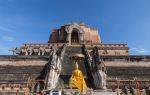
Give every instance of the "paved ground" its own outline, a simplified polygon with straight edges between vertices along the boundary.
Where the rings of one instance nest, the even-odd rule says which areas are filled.
[[[117,95],[117,93],[115,92],[94,92],[94,95]]]

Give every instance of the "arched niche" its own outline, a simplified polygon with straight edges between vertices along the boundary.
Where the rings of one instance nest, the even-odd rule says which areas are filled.
[[[74,25],[70,25],[67,29],[68,30],[67,33],[68,33],[67,40],[69,43],[69,45],[78,44],[82,44],[83,40],[83,32],[84,32],[80,26],[75,24]]]
[[[78,31],[74,29],[71,34],[71,43],[72,45],[79,44],[80,40],[79,39],[79,35]]]

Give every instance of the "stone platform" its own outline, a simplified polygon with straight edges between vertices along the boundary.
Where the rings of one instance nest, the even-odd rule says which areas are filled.
[[[43,57],[35,56],[15,56],[11,55],[7,56],[2,56],[1,54],[0,59],[0,84],[7,83],[7,84],[16,83],[25,83],[27,82],[29,77],[32,79],[37,79],[37,78],[40,74],[43,68],[47,62],[48,61],[48,57],[47,56]],[[121,80],[124,79],[124,80],[129,79],[133,80],[134,76],[135,77],[139,80],[150,80],[150,61],[150,56],[141,57],[139,56],[130,56],[129,55],[127,59],[126,57],[106,57],[101,56],[102,59],[104,59],[104,62],[106,66],[107,72],[107,86],[110,87],[117,85],[116,82],[116,77]],[[68,47],[66,52],[61,74],[60,77],[63,81],[64,84],[68,83],[70,77],[73,69],[74,64],[71,63],[73,62],[69,60],[69,55],[71,55],[71,52],[81,52],[80,47],[78,48]],[[85,72],[86,74],[86,70],[83,64],[81,64],[81,66],[84,74]],[[131,58],[130,59],[130,61],[127,61],[128,58]],[[148,85],[149,85],[149,83],[145,83]],[[85,77],[87,76],[85,73]]]

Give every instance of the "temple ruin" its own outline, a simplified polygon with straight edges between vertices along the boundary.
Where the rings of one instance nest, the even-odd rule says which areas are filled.
[[[107,89],[108,91],[116,93],[124,93],[124,95],[131,93],[127,95],[136,95],[132,93],[134,92],[138,95],[150,95],[150,55],[129,55],[129,48],[127,44],[107,44],[103,43],[100,36],[100,32],[96,29],[90,27],[83,23],[70,23],[62,26],[58,29],[53,29],[51,33],[47,43],[23,43],[21,47],[12,48],[13,55],[0,55],[0,95],[16,95],[16,93],[26,93],[33,92],[31,93],[41,92],[45,90],[58,89],[64,89],[69,91],[69,81],[75,66],[74,61],[69,57],[75,54],[80,54],[84,55],[83,60],[79,61],[79,69],[82,71],[88,88],[93,89],[93,91],[102,91]],[[130,91],[134,89],[136,91]]]

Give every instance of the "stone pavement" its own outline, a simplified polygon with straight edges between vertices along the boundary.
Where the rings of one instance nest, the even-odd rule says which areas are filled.
[[[114,91],[107,89],[109,90],[94,90],[94,91],[93,95],[117,95],[117,92],[112,92]]]

